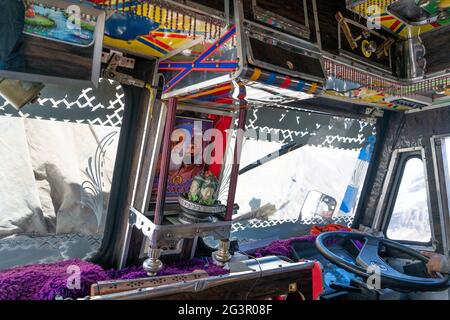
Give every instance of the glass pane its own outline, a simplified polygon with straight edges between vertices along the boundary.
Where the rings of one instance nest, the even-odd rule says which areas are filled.
[[[431,241],[431,231],[428,207],[426,186],[423,161],[418,158],[411,158],[406,163],[392,215],[387,232],[387,236],[391,239],[426,243]]]
[[[443,162],[445,174],[445,180],[447,192],[447,201],[450,207],[450,137],[448,137],[442,139],[442,144]]]
[[[0,126],[2,132],[0,142],[0,269],[22,264],[48,262],[71,258],[87,258],[96,252],[101,244],[104,230],[112,179],[124,108],[124,93],[120,84],[102,79],[98,88],[47,85],[37,102],[26,106],[19,111],[0,98]]]
[[[310,113],[306,111],[271,108],[260,108],[249,115],[247,131],[256,130],[257,134],[245,140],[241,155],[240,168],[245,172],[239,177],[235,202],[239,205],[239,211],[233,218],[232,236],[238,238],[241,243],[264,240],[285,239],[307,233],[312,224],[335,223],[348,225],[352,223],[374,144],[376,139],[376,127],[370,123],[360,120]],[[247,171],[244,169],[262,159],[263,164]],[[290,148],[290,152],[283,153],[286,148]]]

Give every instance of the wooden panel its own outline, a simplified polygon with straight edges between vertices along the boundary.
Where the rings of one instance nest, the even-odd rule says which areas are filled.
[[[57,77],[77,79],[91,81],[93,47],[84,48],[32,36],[24,35],[24,53],[26,64],[26,72],[36,74]]]

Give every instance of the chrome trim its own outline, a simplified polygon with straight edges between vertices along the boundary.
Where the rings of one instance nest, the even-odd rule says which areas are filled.
[[[224,108],[219,108],[207,107],[207,111],[206,108],[201,106],[194,105],[182,103],[183,102],[177,104],[177,110],[188,111],[203,113],[206,111],[208,114],[215,115],[223,116],[232,117],[235,112],[226,110],[222,109]]]
[[[215,19],[225,21],[226,16],[225,12],[223,12],[217,10],[213,8],[205,6],[194,1],[186,0],[164,0],[164,2],[166,2],[170,4],[195,13],[203,15],[207,14],[209,16]],[[225,5],[224,7],[224,11],[226,10]]]
[[[259,60],[253,59],[253,53],[249,42],[249,38],[246,38],[245,40],[247,44],[250,63],[256,67],[262,68],[264,69],[271,70],[278,73],[282,75],[288,75],[297,78],[317,82],[322,84],[326,83],[325,78],[326,75],[324,71],[324,78],[322,78],[303,73],[299,72],[291,71],[275,65],[270,65],[272,64]],[[320,61],[322,68],[323,69],[322,61]]]
[[[223,221],[219,220],[209,223],[183,224],[181,222],[178,224],[167,224],[157,225],[141,213],[135,208],[131,207],[129,213],[129,224],[134,226],[142,232],[144,236],[150,240],[150,246],[156,248],[175,247],[181,239],[192,239],[198,236],[204,237],[211,236],[216,240],[227,239],[230,237],[232,221]]]
[[[191,48],[205,40],[203,35],[197,38],[190,41],[188,41],[178,48],[175,49],[171,51],[166,55],[162,57],[157,59],[159,65],[159,63],[179,54],[185,50]]]
[[[436,109],[438,109],[450,106],[450,101],[446,102],[443,102],[440,104],[428,106],[424,108],[420,109],[415,109],[403,111],[407,114],[411,114],[415,113],[424,112]]]
[[[450,217],[446,217],[444,216],[450,212],[450,208],[444,209],[443,199],[450,191],[441,189],[441,184],[444,184],[444,189],[446,184],[446,183],[441,181],[441,173],[443,177],[445,174],[445,168],[439,165],[438,160],[438,156],[439,156],[442,162],[444,161],[442,143],[445,138],[450,138],[450,134],[446,134],[442,135],[436,135],[431,137],[430,139],[432,151],[434,173],[438,200],[439,215],[441,224],[442,240],[442,244],[445,255],[448,257],[450,256],[450,240],[450,233],[449,235],[450,230],[449,225]],[[437,150],[437,146],[436,141],[441,139],[441,143],[440,147],[441,151],[439,155],[438,155]]]
[[[239,63],[239,69],[236,71],[229,74],[183,88],[168,92],[162,95],[162,99],[165,100],[174,97],[197,93],[221,84],[229,82],[239,78],[242,73],[244,69],[244,57],[245,57],[243,49],[242,40],[242,28],[243,14],[241,0],[234,0],[234,20],[236,27],[236,38],[237,56]]]
[[[435,236],[434,227],[433,214],[431,204],[430,188],[428,174],[428,163],[426,157],[425,149],[423,146],[421,149],[422,158],[424,166],[424,176],[426,185],[427,199],[428,212],[429,216],[430,226],[431,235],[432,247],[435,248],[436,234]]]
[[[374,230],[379,231],[382,227],[382,220],[384,219],[384,215],[382,215],[382,211],[386,204],[386,199],[388,188],[392,181],[392,174],[393,176],[395,166],[399,157],[399,150],[394,150],[391,156],[391,161],[390,161],[388,170],[384,179],[383,187],[382,188],[381,193],[375,213],[374,220],[371,227]]]
[[[309,19],[306,0],[303,0],[304,11],[305,19],[305,26],[299,23],[291,20],[280,15],[272,11],[266,10],[258,6],[257,0],[252,0],[252,5],[254,20],[259,21],[261,20],[256,18],[259,14],[266,13],[271,16],[280,21],[282,26],[277,28],[277,29],[289,32],[287,29],[290,27],[294,30],[291,31],[297,32],[304,38],[310,38]]]
[[[369,75],[380,76],[385,77],[387,81],[395,82],[398,86],[405,85],[412,85],[427,80],[433,80],[445,76],[450,76],[450,69],[447,69],[429,74],[426,74],[423,78],[407,79],[402,79],[395,77],[391,74],[386,72],[386,69],[375,69],[375,67],[371,65],[365,65],[354,60],[351,60],[341,55],[336,55],[323,51],[322,52],[323,57],[332,60],[336,61],[336,62],[352,68],[362,72],[368,73]]]
[[[316,38],[317,44],[320,50],[322,50],[322,45],[320,29],[320,25],[318,15],[317,1],[316,0],[312,0],[312,4],[313,8],[314,19],[316,34]]]
[[[266,258],[254,259],[256,263],[248,263],[254,260],[248,260],[247,265],[250,270],[224,275],[205,278],[148,288],[143,288],[119,293],[109,294],[85,298],[85,300],[144,300],[160,298],[166,296],[181,293],[194,293],[203,291],[220,286],[233,283],[237,283],[248,280],[256,280],[262,277],[309,269],[313,267],[314,261],[306,261],[294,263],[287,263],[279,258],[275,257],[264,257]]]
[[[280,31],[252,21],[248,20],[244,20],[244,25],[246,30],[254,31],[252,30],[256,28],[256,33],[259,33],[265,36],[273,39],[278,42],[282,42],[288,45],[293,46],[306,51],[310,52],[318,57],[320,57],[322,54],[316,45],[308,41]]]
[[[208,206],[203,205],[190,201],[184,197],[183,196],[179,196],[178,198],[178,202],[183,211],[183,209],[187,209],[188,211],[192,211],[197,212],[203,215],[218,214],[223,214],[226,210],[226,206],[220,204],[216,205]]]
[[[405,19],[394,11],[392,9],[392,4],[391,4],[387,6],[386,7],[386,11],[389,15],[393,16],[403,23],[409,26],[414,26],[419,27],[430,24],[438,22],[439,19],[439,15],[432,16],[416,22]]]

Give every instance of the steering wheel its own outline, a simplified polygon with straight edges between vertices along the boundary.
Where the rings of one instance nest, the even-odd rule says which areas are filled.
[[[437,274],[438,278],[428,278],[411,276],[396,270],[392,267],[379,256],[379,250],[382,245],[411,257],[427,263],[429,259],[417,251],[411,248],[394,241],[354,232],[339,232],[333,232],[323,233],[318,236],[315,243],[317,249],[323,256],[336,265],[349,272],[353,273],[366,279],[374,275],[373,270],[370,272],[368,267],[373,266],[378,267],[380,272],[380,283],[382,288],[398,289],[408,291],[442,291],[450,286],[448,277],[441,274]],[[358,251],[356,244],[352,242],[354,248],[357,256],[355,262],[351,262],[334,253],[329,246],[330,243],[336,243],[336,240],[343,240],[342,245],[347,241],[358,241],[362,244],[362,248]]]

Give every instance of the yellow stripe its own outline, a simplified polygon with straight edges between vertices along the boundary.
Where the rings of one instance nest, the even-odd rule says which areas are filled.
[[[250,76],[250,81],[256,81],[260,78],[262,71],[260,69],[256,68],[255,68],[253,73],[251,77]]]
[[[311,87],[308,91],[307,93],[310,94],[314,93],[317,89],[318,85],[317,83],[313,82],[311,85]]]
[[[222,87],[221,87],[202,92],[192,95],[179,99],[179,101],[182,101],[191,99],[211,94],[228,89],[231,89],[232,87],[231,85],[227,85]]]

